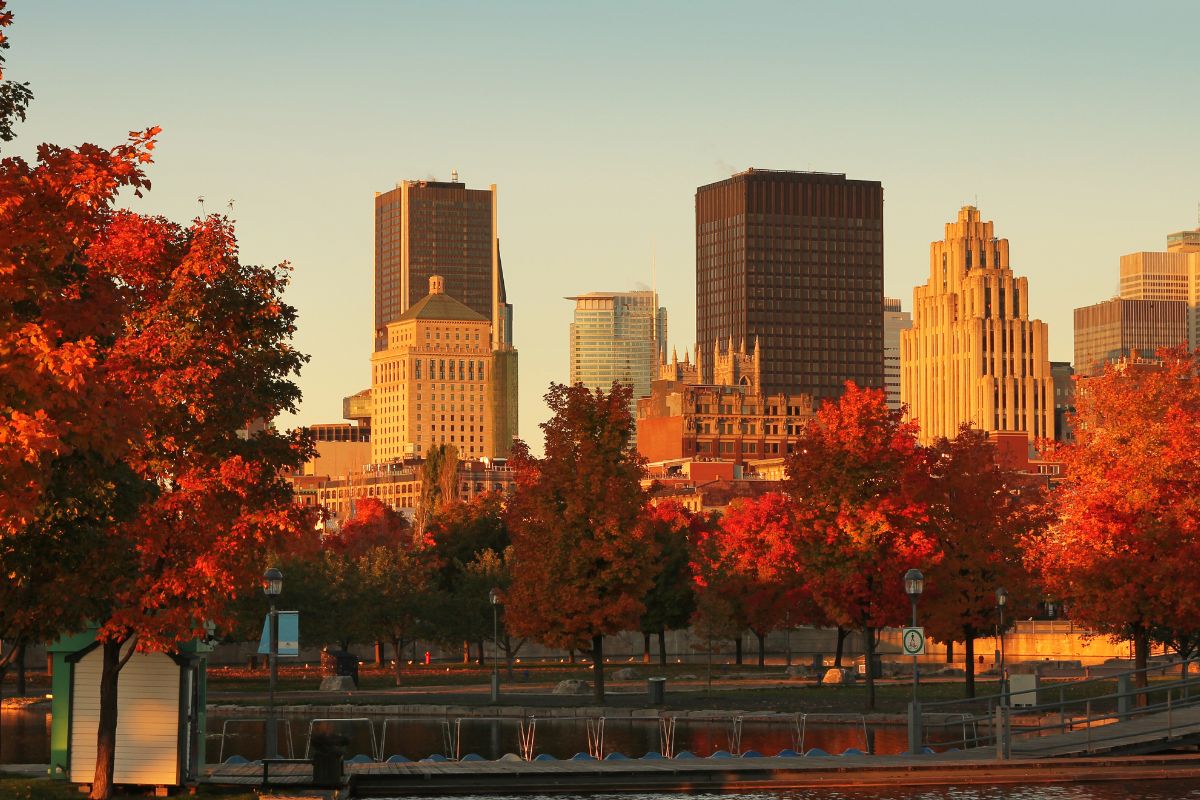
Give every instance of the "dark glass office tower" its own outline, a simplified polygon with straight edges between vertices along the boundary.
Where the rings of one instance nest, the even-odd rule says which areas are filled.
[[[842,174],[796,172],[752,169],[696,190],[697,349],[709,373],[712,353],[759,342],[763,392],[808,393],[817,401],[840,396],[846,379],[873,388],[883,388],[883,189],[878,181],[849,180]],[[707,373],[700,380],[712,381]]]

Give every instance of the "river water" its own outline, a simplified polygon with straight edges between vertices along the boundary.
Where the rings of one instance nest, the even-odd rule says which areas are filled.
[[[818,789],[769,792],[706,794],[687,794],[688,800],[1127,800],[1174,800],[1178,798],[1200,798],[1200,781],[1143,781],[1128,787],[1119,783],[1017,786],[988,786],[844,790]],[[521,796],[492,795],[461,798],[457,800],[676,800],[685,795],[673,794],[591,794],[587,795]],[[436,800],[432,797],[423,800]]]

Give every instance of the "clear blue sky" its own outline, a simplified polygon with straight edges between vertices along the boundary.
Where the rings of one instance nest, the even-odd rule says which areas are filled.
[[[884,183],[886,292],[911,306],[912,288],[926,279],[929,246],[963,202],[976,202],[1011,244],[1012,267],[1030,278],[1030,312],[1049,323],[1053,359],[1072,358],[1072,309],[1115,294],[1121,253],[1163,247],[1166,233],[1196,226],[1200,186],[1200,3],[864,3],[301,2],[230,0],[221,3],[14,0],[10,77],[31,82],[36,99],[13,152],[29,155],[39,141],[118,143],[129,129],[163,125],[152,193],[135,207],[183,220],[232,200],[245,260],[293,262],[290,301],[300,309],[299,348],[313,356],[300,380],[305,397],[297,422],[337,421],[341,397],[368,386],[372,320],[373,194],[404,178],[447,177],[454,168],[469,186],[498,185],[503,257],[521,361],[521,433],[539,443],[547,383],[568,379],[569,294],[649,284],[651,251],[657,249],[658,287],[670,315],[670,340],[681,348],[694,339],[694,188],[750,166],[839,172]]]

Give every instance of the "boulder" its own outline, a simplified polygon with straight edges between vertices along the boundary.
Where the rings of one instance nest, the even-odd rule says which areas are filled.
[[[335,676],[325,676],[320,685],[320,691],[334,691],[338,692],[345,691],[352,691],[357,688],[351,676]]]
[[[822,684],[833,685],[850,684],[854,683],[854,676],[851,670],[839,668],[831,668],[825,672],[822,680]]]
[[[553,694],[558,695],[581,695],[591,693],[591,684],[587,681],[576,679],[568,679],[559,682],[553,690]]]
[[[794,665],[787,668],[786,674],[789,679],[804,679],[810,677],[810,671],[808,667],[799,665]]]
[[[612,680],[617,681],[625,681],[636,680],[638,677],[637,672],[631,668],[622,668],[612,673]]]

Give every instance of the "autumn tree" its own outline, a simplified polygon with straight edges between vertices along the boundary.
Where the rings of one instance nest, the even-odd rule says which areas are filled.
[[[988,434],[964,423],[954,440],[940,439],[925,452],[930,479],[923,498],[927,506],[929,531],[942,558],[926,572],[926,590],[921,600],[921,621],[934,640],[965,643],[966,697],[975,697],[975,638],[990,633],[998,623],[995,595],[996,588],[1006,588],[1013,608],[1035,606],[1039,590],[1022,561],[1024,540],[1040,531],[1047,522],[1045,495],[1037,479],[1000,466]]]
[[[296,312],[282,300],[287,268],[242,265],[231,221],[214,215],[185,225],[114,209],[119,190],[143,191],[157,129],[151,129],[110,150],[87,144],[74,149],[42,144],[33,163],[11,157],[0,163],[0,471],[0,518],[5,538],[24,547],[70,548],[58,574],[59,602],[36,609],[63,631],[80,630],[87,620],[98,624],[102,666],[94,799],[111,795],[116,742],[118,677],[134,650],[172,650],[181,642],[205,633],[205,622],[226,620],[233,596],[256,587],[259,553],[312,527],[305,511],[294,504],[281,471],[299,466],[310,450],[307,441],[271,430],[239,436],[249,423],[295,409],[300,393],[291,379],[306,359],[291,347]],[[4,556],[28,563],[29,553]]]
[[[649,591],[643,599],[644,611],[639,622],[639,628],[644,634],[644,660],[648,662],[650,657],[650,636],[657,635],[660,664],[667,664],[666,631],[687,627],[695,610],[695,591],[692,572],[693,546],[710,523],[705,516],[690,511],[675,501],[665,501],[655,505],[648,503],[643,512],[643,522],[647,535],[655,543],[659,553],[659,570]]]
[[[774,568],[804,575],[813,597],[834,624],[864,633],[867,665],[873,664],[876,632],[880,627],[905,623],[910,605],[902,587],[902,576],[909,567],[928,569],[936,560],[936,543],[923,530],[925,511],[919,497],[923,471],[914,422],[905,422],[901,411],[888,409],[883,390],[861,388],[849,381],[838,401],[826,401],[803,429],[787,459],[785,489],[792,501],[793,537],[772,553]],[[867,706],[873,709],[875,702],[874,670],[867,666]]]
[[[1145,668],[1151,639],[1188,641],[1194,636],[1200,616],[1200,589],[1194,565],[1200,560],[1200,382],[1197,355],[1181,348],[1160,351],[1158,365],[1129,361],[1107,365],[1101,375],[1080,380],[1073,419],[1074,444],[1054,448],[1053,457],[1063,463],[1063,479],[1054,494],[1058,515],[1046,532],[1030,540],[1026,561],[1052,593],[1067,604],[1073,620],[1098,632],[1133,640],[1136,669]],[[1140,672],[1139,685],[1145,686],[1145,674]]]
[[[427,450],[421,468],[421,487],[415,512],[414,522],[417,534],[421,535],[433,517],[445,506],[455,501],[457,494],[458,451],[453,444],[433,445]]]
[[[653,583],[659,556],[655,543],[638,523],[645,496],[640,484],[643,466],[631,443],[634,424],[629,410],[631,388],[615,383],[610,391],[589,391],[584,385],[552,385],[545,398],[553,416],[541,426],[546,440],[543,458],[534,457],[523,442],[516,442],[511,460],[517,488],[509,507],[508,521],[513,543],[512,585],[508,595],[508,626],[518,635],[528,635],[554,647],[573,648],[591,647],[594,664],[594,694],[597,702],[604,702],[604,635],[635,628],[644,610],[643,599]]]

